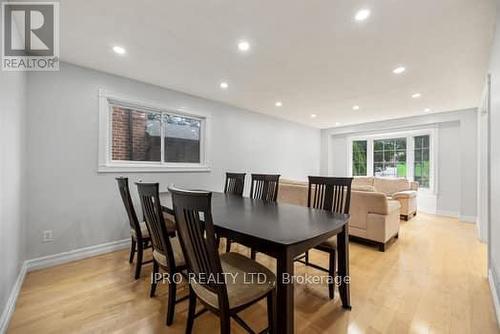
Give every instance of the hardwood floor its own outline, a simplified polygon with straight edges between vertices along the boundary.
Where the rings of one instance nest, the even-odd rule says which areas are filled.
[[[295,312],[296,332],[304,333],[498,333],[486,272],[486,247],[476,240],[475,225],[462,223],[455,219],[421,214],[408,222],[401,222],[400,237],[383,254],[375,248],[354,243],[350,243],[352,311],[342,310],[337,292],[333,301],[329,301],[327,285],[295,285]],[[107,332],[134,333],[184,333],[186,319],[187,301],[177,305],[174,323],[171,327],[165,327],[166,286],[159,285],[156,298],[148,298],[150,267],[145,267],[140,280],[133,280],[134,266],[128,263],[128,251],[120,251],[29,273],[26,277],[8,333],[102,333]],[[266,305],[263,301],[240,314],[256,331],[266,327]],[[219,333],[218,319],[207,312],[195,321],[194,333]],[[322,275],[324,274],[301,264],[295,264],[296,274]],[[320,252],[311,251],[311,260],[326,266],[328,257]],[[258,261],[273,268],[275,261],[259,253]],[[232,323],[234,333],[244,333],[240,326]],[[184,286],[178,290],[178,296],[184,295],[188,290]],[[239,250],[247,254],[248,250],[242,246]]]

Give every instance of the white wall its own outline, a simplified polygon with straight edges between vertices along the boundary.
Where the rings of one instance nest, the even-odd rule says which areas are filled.
[[[461,182],[461,177],[462,167],[460,159],[461,154],[460,149],[457,145],[460,143],[460,122],[447,122],[439,125],[438,132],[439,140],[438,151],[438,188],[436,202],[436,213],[443,215],[459,216],[461,209],[461,195],[462,191]]]
[[[423,194],[419,194],[419,205],[427,211],[447,215],[456,216],[467,221],[475,221],[477,201],[477,141],[476,110],[464,110],[452,112],[429,114],[415,117],[405,118],[326,129],[322,130],[320,172],[324,175],[349,175],[348,166],[348,136],[422,129],[430,127],[437,127],[438,145],[438,177],[437,192],[434,197]]]
[[[491,183],[490,222],[489,244],[490,250],[490,267],[497,293],[500,293],[500,216],[497,211],[500,206],[500,132],[497,130],[500,129],[500,1],[498,1],[496,31],[491,60],[490,70],[491,76],[491,88],[490,141],[491,145],[490,158]],[[500,300],[500,296],[497,295],[497,300]]]
[[[5,310],[6,305],[19,273],[24,257],[24,230],[26,199],[24,190],[25,174],[24,166],[25,150],[25,120],[26,80],[26,73],[14,72],[0,72],[0,266],[1,270],[0,277],[0,314]],[[0,319],[0,332],[5,324],[6,318]]]
[[[28,257],[33,258],[129,237],[124,209],[118,195],[115,178],[119,174],[97,173],[98,145],[98,89],[103,88],[110,92],[160,104],[177,104],[211,112],[210,156],[212,171],[208,173],[171,173],[125,174],[133,181],[158,181],[163,189],[172,183],[182,186],[222,191],[226,171],[246,172],[279,173],[285,178],[302,179],[319,172],[319,156],[320,130],[285,121],[143,83],[63,63],[60,72],[48,73],[30,73],[28,80],[29,97],[28,144],[28,215],[27,241],[29,245]],[[43,230],[52,230],[56,241],[49,243],[41,243]],[[132,182],[134,194],[136,189]]]

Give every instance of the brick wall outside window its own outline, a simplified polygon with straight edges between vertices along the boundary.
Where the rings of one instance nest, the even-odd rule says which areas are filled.
[[[148,113],[115,106],[112,107],[112,160],[133,161],[160,161],[161,157],[160,147],[161,147],[159,132],[160,123],[159,119],[148,119]],[[148,129],[148,125],[153,128],[157,128],[156,134],[151,135]]]

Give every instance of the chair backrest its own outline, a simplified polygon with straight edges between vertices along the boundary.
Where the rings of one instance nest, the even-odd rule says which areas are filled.
[[[206,280],[201,279],[196,282],[219,296],[219,307],[228,307],[228,301],[227,290],[222,271],[213,221],[211,209],[212,192],[185,190],[173,187],[169,187],[169,191],[172,195],[172,200],[175,217],[177,224],[177,230],[189,273],[194,275],[194,279],[206,277],[211,277],[217,279]]]
[[[309,176],[308,199],[308,207],[326,210],[337,213],[348,214],[350,209],[351,187],[353,178],[325,177],[313,176]]]
[[[246,173],[226,173],[226,179],[225,184],[224,193],[227,193],[236,195],[241,196],[243,195],[245,178]]]
[[[153,249],[166,257],[168,268],[175,270],[175,264],[174,255],[172,247],[166,225],[164,221],[159,195],[159,183],[136,183],[138,190],[144,216],[151,238]]]
[[[272,174],[251,174],[251,184],[250,197],[253,199],[258,199],[270,202],[276,202],[278,194],[279,183],[279,179],[280,175]]]
[[[115,178],[116,179],[122,200],[126,210],[129,222],[130,228],[134,230],[136,234],[137,238],[141,238],[142,240],[142,235],[140,226],[134,207],[131,197],[128,182],[128,178],[122,177]]]

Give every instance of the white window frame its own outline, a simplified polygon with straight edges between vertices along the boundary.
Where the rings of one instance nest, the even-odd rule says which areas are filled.
[[[414,142],[413,138],[417,136],[429,135],[430,139],[430,177],[429,188],[419,188],[420,191],[436,194],[438,190],[437,187],[437,178],[438,174],[437,169],[437,157],[438,159],[437,150],[438,132],[436,127],[422,129],[387,133],[383,133],[364,135],[359,135],[348,137],[348,175],[352,176],[352,158],[353,141],[367,141],[367,176],[374,176],[373,166],[374,146],[374,140],[401,138],[406,138],[407,174],[406,179],[414,181]]]
[[[210,171],[209,162],[209,152],[208,147],[210,128],[210,113],[199,111],[184,111],[177,107],[159,104],[109,93],[103,89],[99,89],[99,127],[98,172],[206,172]],[[200,132],[200,163],[180,163],[164,162],[164,149],[161,149],[161,161],[157,162],[151,161],[120,161],[112,160],[112,123],[111,118],[112,106],[117,106],[115,105],[140,111],[158,113],[167,113],[170,115],[193,118],[201,121]],[[161,138],[163,143],[164,131],[164,127],[161,125]]]

